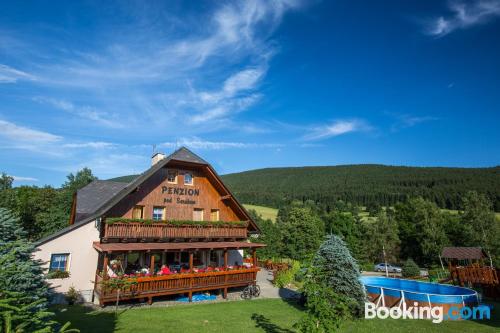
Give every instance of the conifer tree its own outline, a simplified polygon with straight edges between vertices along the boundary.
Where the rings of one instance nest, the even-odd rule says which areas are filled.
[[[49,298],[49,288],[43,275],[43,270],[40,262],[33,261],[32,256],[35,249],[34,245],[25,239],[25,233],[19,224],[19,220],[15,217],[6,209],[0,208],[0,268],[0,290],[15,292],[19,292],[30,297],[32,301]]]
[[[49,295],[49,288],[45,280],[40,262],[36,262],[31,258],[35,247],[25,239],[25,233],[19,224],[19,220],[6,209],[0,208],[0,325],[3,331],[35,332],[41,330],[45,332],[52,332],[56,322],[52,320],[53,313],[47,311],[47,299]]]
[[[353,315],[357,316],[361,314],[364,306],[365,298],[364,288],[359,280],[360,276],[359,266],[342,239],[335,235],[329,235],[319,248],[312,262],[312,266],[317,279],[325,282],[328,286],[332,288],[334,292],[354,302]]]
[[[361,316],[365,298],[364,289],[359,280],[360,275],[358,265],[345,244],[340,237],[330,234],[322,244],[314,257],[306,278],[303,289],[306,299],[306,315],[294,326],[302,332],[331,332],[336,330],[344,319]]]

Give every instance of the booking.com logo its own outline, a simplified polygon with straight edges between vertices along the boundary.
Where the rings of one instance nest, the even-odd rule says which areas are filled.
[[[445,314],[442,306],[428,307],[418,306],[418,303],[414,303],[414,306],[407,307],[406,303],[402,303],[400,307],[377,307],[376,304],[369,302],[365,302],[365,319],[372,319],[376,318],[383,319],[391,318],[396,319],[432,319],[432,323],[440,323],[446,319],[454,320],[485,319],[490,319],[490,308],[486,306],[470,307],[466,306],[462,307],[452,306]]]

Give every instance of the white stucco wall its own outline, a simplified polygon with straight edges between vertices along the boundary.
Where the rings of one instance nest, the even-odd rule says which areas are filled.
[[[43,267],[48,270],[52,254],[65,253],[69,253],[69,267],[70,277],[65,279],[54,279],[48,280],[56,292],[61,293],[67,292],[70,286],[74,286],[82,295],[86,301],[91,301],[94,286],[92,281],[95,279],[98,257],[98,252],[93,248],[92,243],[99,240],[99,234],[92,221],[65,234],[40,245],[34,255],[35,259],[43,260],[44,264]]]

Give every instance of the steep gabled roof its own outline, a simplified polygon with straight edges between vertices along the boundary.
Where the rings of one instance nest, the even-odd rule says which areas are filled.
[[[170,155],[161,160],[129,183],[120,183],[126,185],[117,191],[115,194],[108,198],[101,201],[100,205],[96,205],[95,211],[71,225],[61,230],[38,241],[36,244],[41,245],[53,239],[100,217],[117,204],[140,185],[159,170],[167,165],[170,161],[186,162],[184,163],[206,166],[210,171],[219,183],[229,195],[229,199],[233,201],[242,214],[250,221],[250,225],[257,231],[261,231],[260,230],[243,206],[239,203],[222,181],[210,164],[194,153],[185,147],[181,147]],[[118,186],[114,188],[119,189]]]
[[[182,147],[167,157],[168,158],[172,160],[182,161],[192,163],[209,165],[209,163],[204,160],[200,157],[185,147]]]
[[[121,190],[127,186],[127,183],[118,182],[102,180],[95,180],[86,186],[77,191],[75,223],[77,223],[94,213],[103,203],[109,200]]]

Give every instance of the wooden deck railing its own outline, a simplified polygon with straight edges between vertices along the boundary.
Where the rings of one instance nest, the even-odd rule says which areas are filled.
[[[144,223],[123,223],[117,222],[112,224],[105,224],[104,229],[104,239],[157,239],[190,238],[247,238],[247,228],[243,226],[200,226],[187,225],[183,226],[171,225],[164,223],[142,224]]]
[[[162,276],[134,278],[135,283],[125,289],[120,291],[120,300],[124,300],[138,298],[147,298],[150,303],[152,302],[152,297],[167,295],[187,293],[190,298],[193,292],[204,291],[218,289],[223,289],[225,295],[228,288],[248,285],[255,282],[257,273],[260,268],[249,268],[236,270],[215,272],[175,274]],[[108,302],[112,302],[116,301],[117,295],[117,290],[110,290],[106,285],[102,277],[96,274],[95,286],[95,290],[102,305]]]
[[[477,266],[466,266],[464,267],[452,267],[450,271],[453,281],[462,286],[470,284],[495,285],[499,285],[499,280],[496,269],[488,266],[481,267]]]

